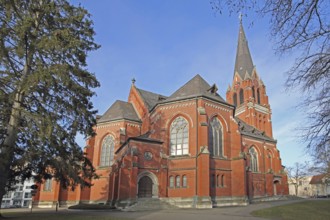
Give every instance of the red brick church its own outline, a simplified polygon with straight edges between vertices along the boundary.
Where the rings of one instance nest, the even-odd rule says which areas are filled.
[[[74,191],[63,189],[57,182],[49,180],[42,184],[35,198],[35,202],[40,206],[51,206],[56,202],[67,205],[81,203],[109,204],[118,207],[128,207],[145,198],[155,198],[178,207],[210,208],[220,206],[245,205],[254,200],[264,200],[273,198],[277,195],[288,195],[287,177],[282,165],[279,151],[272,133],[271,109],[265,87],[253,63],[242,24],[240,23],[237,51],[232,84],[228,88],[225,101],[217,92],[217,86],[207,82],[198,74],[169,96],[166,96],[138,88],[133,80],[127,101],[116,101],[102,116],[98,117],[95,128],[96,136],[89,139],[85,150],[101,177],[93,181],[93,187],[81,189],[77,187]]]

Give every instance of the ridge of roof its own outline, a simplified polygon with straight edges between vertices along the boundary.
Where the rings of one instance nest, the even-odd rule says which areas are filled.
[[[112,121],[121,119],[125,119],[134,121],[141,122],[141,121],[132,104],[131,103],[119,100],[116,100],[102,116],[98,119],[97,123]]]
[[[144,142],[151,143],[162,144],[163,142],[163,141],[155,139],[149,137],[151,133],[150,131],[149,131],[144,134],[137,136],[133,137],[129,137],[115,152],[115,154],[116,154],[122,150],[126,144],[130,142],[132,140]]]
[[[273,142],[277,142],[276,140],[266,135],[265,132],[261,131],[254,127],[246,123],[242,120],[237,117],[234,118],[238,121],[239,129],[239,130],[241,134],[256,138]]]
[[[198,96],[202,96],[225,103],[226,103],[224,99],[216,92],[216,87],[215,85],[211,86],[198,74],[182,86],[177,90],[170,96],[165,100],[160,103],[162,103],[190,98],[192,98]]]
[[[310,180],[310,184],[315,184],[322,183],[322,179],[328,175],[326,174],[318,174],[320,175],[316,175],[312,176],[312,179]]]
[[[140,89],[136,87],[137,90],[141,96],[143,100],[147,106],[149,111],[161,100],[166,99],[167,97],[163,95],[155,93],[141,89]]]

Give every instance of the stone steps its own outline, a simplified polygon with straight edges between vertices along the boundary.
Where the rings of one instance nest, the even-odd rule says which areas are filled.
[[[169,204],[169,203],[166,202],[159,199],[153,198],[150,198],[146,199],[138,199],[136,204],[132,205],[121,210],[124,211],[144,211],[153,210],[170,209],[175,209],[178,207]]]

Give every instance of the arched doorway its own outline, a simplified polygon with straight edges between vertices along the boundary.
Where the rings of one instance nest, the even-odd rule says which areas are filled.
[[[140,173],[139,174],[137,178],[137,197],[140,198],[158,198],[158,189],[159,185],[157,176],[153,173],[149,171],[144,171]]]
[[[273,183],[274,195],[275,196],[276,196],[278,192],[277,187],[279,183],[278,179],[277,181],[276,179]]]
[[[143,176],[139,181],[138,186],[138,197],[141,198],[151,198],[152,196],[153,182],[151,178],[147,176]]]

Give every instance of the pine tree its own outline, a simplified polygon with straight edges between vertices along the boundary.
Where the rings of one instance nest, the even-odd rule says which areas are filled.
[[[95,177],[94,169],[75,140],[76,135],[80,133],[86,136],[93,134],[92,127],[95,123],[95,111],[91,102],[91,98],[94,94],[92,89],[98,87],[99,83],[94,75],[87,70],[86,60],[88,52],[95,50],[100,47],[94,41],[94,35],[93,24],[87,11],[80,6],[75,6],[64,0],[0,0],[0,145],[0,203],[6,190],[12,182],[18,179],[35,178],[36,181],[40,181],[44,178],[53,178],[61,182],[63,186],[89,185],[89,179]]]

